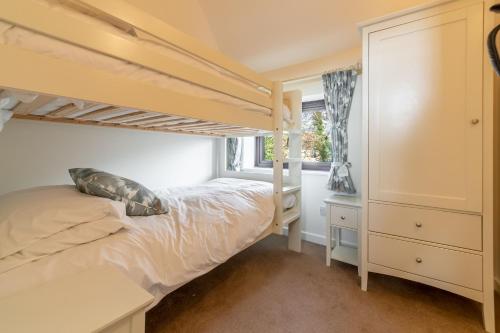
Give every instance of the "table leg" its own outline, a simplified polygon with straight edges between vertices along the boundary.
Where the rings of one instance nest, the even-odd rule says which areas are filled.
[[[326,229],[325,238],[326,258],[326,265],[330,267],[331,261],[331,247],[332,249],[331,242],[331,234],[330,215],[331,215],[330,211],[330,207],[328,204],[326,207],[326,217],[325,221]]]

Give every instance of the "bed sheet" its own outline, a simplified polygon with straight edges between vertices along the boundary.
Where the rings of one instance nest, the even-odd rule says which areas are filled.
[[[158,191],[167,199],[171,209],[170,214],[145,217],[135,217],[129,220],[127,229],[102,239],[60,252],[0,274],[0,298],[63,276],[71,275],[96,266],[109,266],[117,268],[155,297],[154,305],[170,292],[189,281],[209,271],[250,245],[269,232],[274,214],[274,205],[272,197],[272,184],[264,182],[223,178],[213,180],[202,185]]]

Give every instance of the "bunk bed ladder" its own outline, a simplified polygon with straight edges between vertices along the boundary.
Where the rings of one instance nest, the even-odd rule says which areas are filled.
[[[292,114],[292,122],[288,127],[287,131],[288,135],[288,174],[287,181],[283,189],[283,194],[291,194],[295,195],[296,199],[294,207],[284,211],[284,215],[283,219],[284,223],[288,228],[288,249],[294,251],[301,252],[301,233],[302,229],[301,216],[301,185],[302,163],[302,134],[301,130],[302,124],[302,94],[300,90],[297,90],[284,93],[284,99],[287,103]]]
[[[274,232],[282,235],[284,227],[288,227],[288,248],[293,251],[301,252],[301,221],[300,217],[301,213],[301,158],[301,91],[294,91],[283,94],[282,83],[276,81],[273,85],[273,114],[274,126],[273,130],[274,142],[273,181],[274,198],[276,209],[274,223]],[[281,143],[283,139],[283,101],[286,100],[292,114],[292,119],[294,120],[288,129],[289,141],[289,158],[288,156],[289,173],[286,186],[284,186],[283,177],[283,166],[284,158],[283,149]],[[284,212],[283,203],[283,193],[288,194],[293,193],[296,197],[296,203],[294,207]]]
[[[273,135],[274,143],[273,153],[274,157],[273,164],[273,195],[275,206],[275,214],[273,224],[274,233],[282,234],[283,226],[283,204],[282,200],[283,188],[283,151],[281,143],[283,138],[283,86],[281,82],[273,82],[272,86],[273,128]]]

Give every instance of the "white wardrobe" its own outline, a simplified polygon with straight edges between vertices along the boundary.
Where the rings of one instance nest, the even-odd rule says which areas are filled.
[[[424,283],[456,293],[483,303],[486,330],[494,333],[493,212],[493,130],[494,122],[493,89],[493,71],[487,60],[484,43],[492,18],[487,9],[489,3],[478,0],[459,0],[438,2],[363,24],[364,100],[364,164],[362,246],[362,288],[367,289],[368,271],[396,276]]]

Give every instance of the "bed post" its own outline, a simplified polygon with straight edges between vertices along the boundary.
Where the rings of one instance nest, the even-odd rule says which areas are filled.
[[[302,93],[299,89],[284,93],[285,100],[288,104],[292,117],[292,121],[288,126],[288,141],[289,145],[288,158],[288,176],[284,189],[296,188],[292,191],[296,198],[295,208],[286,212],[283,218],[284,224],[288,224],[288,249],[297,252],[301,252],[302,225],[301,218],[301,199],[302,195],[301,186],[302,164]],[[293,220],[287,219],[286,214],[294,214]],[[285,195],[288,191],[284,190]],[[297,211],[299,215],[295,215]]]
[[[283,136],[283,86],[281,82],[273,82],[272,89],[273,121],[274,154],[273,167],[273,195],[275,206],[275,212],[273,224],[273,232],[277,234],[283,234],[283,204],[282,200],[283,180],[283,155],[282,144],[281,144]]]

